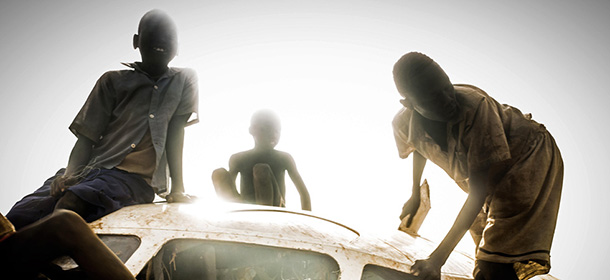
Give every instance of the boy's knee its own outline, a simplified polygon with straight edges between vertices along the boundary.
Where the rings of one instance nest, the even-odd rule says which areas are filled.
[[[89,230],[88,226],[84,219],[75,212],[70,210],[61,209],[57,209],[44,221],[41,224],[44,229],[49,229],[44,232],[52,233],[56,233],[58,238],[62,238],[70,240],[81,235],[84,230]]]
[[[226,180],[226,178],[229,178],[229,172],[224,168],[218,168],[212,172],[212,179],[214,182],[218,182]]]
[[[89,210],[90,210],[91,206],[90,204],[83,200],[71,191],[67,191],[58,201],[55,206],[55,210],[62,210],[60,209],[70,210],[75,212],[82,217],[82,216],[86,215]]]
[[[223,168],[215,169],[212,173],[212,179],[214,187],[218,195],[225,196],[228,194],[226,194],[227,190],[231,188],[231,178],[230,174],[227,170]]]
[[[62,209],[58,209],[53,212],[49,218],[49,222],[55,225],[70,224],[78,224],[83,223],[81,224],[87,223],[75,212],[70,210]]]

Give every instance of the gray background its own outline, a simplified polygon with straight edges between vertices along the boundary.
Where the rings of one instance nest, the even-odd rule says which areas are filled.
[[[180,53],[171,65],[195,68],[200,77],[200,123],[187,129],[185,152],[186,190],[213,204],[215,200],[209,177],[212,169],[226,165],[231,153],[250,148],[253,143],[247,131],[250,114],[261,107],[277,111],[283,122],[282,140],[277,148],[291,152],[309,188],[315,213],[385,233],[398,227],[397,214],[410,193],[411,160],[398,160],[390,123],[400,106],[391,76],[392,64],[403,54],[414,49],[428,54],[443,66],[454,83],[477,84],[500,102],[514,105],[546,125],[558,142],[566,165],[563,197],[552,255],[553,275],[563,279],[591,279],[604,273],[608,231],[607,139],[608,103],[608,34],[610,1],[515,1],[501,4],[488,1],[451,1],[423,4],[419,1],[176,1],[171,4],[151,1],[4,1],[0,3],[0,105],[0,143],[1,213],[6,213],[15,201],[33,190],[65,163],[75,139],[67,128],[99,76],[109,69],[123,69],[118,62],[139,60],[139,53],[130,47],[140,17],[151,8],[162,8],[175,19],[179,28]],[[431,182],[433,207],[420,233],[439,242],[447,232],[465,197],[441,170],[428,163],[424,176]],[[294,189],[289,185],[289,208],[300,208]],[[458,248],[469,252],[474,247],[467,236]]]

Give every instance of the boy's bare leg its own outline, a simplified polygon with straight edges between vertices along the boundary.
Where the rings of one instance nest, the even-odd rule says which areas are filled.
[[[67,255],[73,258],[90,279],[135,279],[117,256],[99,239],[82,218],[73,212],[64,210],[57,210],[45,218],[20,230],[5,240],[3,246],[9,246],[7,251],[12,254],[10,271],[24,275],[38,270],[59,256]]]
[[[229,201],[238,202],[242,201],[241,197],[237,191],[233,180],[230,174],[225,168],[220,168],[213,171],[212,175],[212,179],[215,190],[217,195],[221,198]]]
[[[269,165],[267,164],[262,164],[258,163],[253,168],[253,181],[255,192],[255,198],[257,204],[273,206],[280,206],[281,202],[280,203],[281,194],[277,193],[279,189],[274,175]]]

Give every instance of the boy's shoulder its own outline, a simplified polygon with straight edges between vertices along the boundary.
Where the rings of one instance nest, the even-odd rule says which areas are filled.
[[[476,86],[467,84],[454,84],[454,88],[456,93],[456,95],[460,96],[463,98],[467,98],[471,100],[474,100],[474,102],[485,100],[493,99],[486,91]]]
[[[126,74],[134,72],[134,70],[132,69],[115,69],[111,70],[108,70],[102,74],[101,78],[107,78],[109,79],[118,77],[126,75]]]
[[[466,84],[455,84],[454,86],[457,99],[460,105],[465,109],[475,110],[479,107],[481,103],[488,101],[494,102],[495,100],[490,96],[483,90],[475,86]]]
[[[104,73],[101,77],[107,77],[111,78],[129,75],[142,71],[138,71],[139,67],[136,63],[132,62],[132,63],[121,62],[122,65],[127,68],[119,69],[109,70]],[[191,77],[196,77],[196,72],[194,69],[186,67],[168,67],[168,71],[171,75],[176,74],[185,75]]]
[[[283,164],[287,164],[293,161],[294,161],[292,155],[289,153],[284,151],[278,150],[273,150],[272,153],[272,157],[276,160],[283,163]]]
[[[120,69],[116,69],[108,70],[103,73],[100,78],[100,80],[112,80],[119,79],[121,78],[130,76],[136,73],[137,65],[134,63],[129,63],[121,62],[122,65],[126,67],[127,68]]]
[[[240,161],[246,158],[249,158],[252,153],[253,150],[245,150],[247,151],[242,151],[235,153],[230,156],[230,161],[234,162],[236,161]]]
[[[169,69],[174,70],[172,71],[187,73],[192,74],[190,73],[195,74],[195,70],[191,68],[187,67],[169,67]]]
[[[194,69],[186,67],[169,67],[169,71],[175,74],[180,75],[184,75],[188,77],[186,78],[196,78],[197,76],[196,72]]]
[[[278,156],[285,157],[292,157],[290,153],[283,151],[279,150],[275,150],[275,152],[276,152]]]

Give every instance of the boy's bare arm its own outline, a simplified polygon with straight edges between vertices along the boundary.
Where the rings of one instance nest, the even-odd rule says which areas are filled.
[[[239,165],[240,167],[240,163],[242,160],[239,154],[235,154],[231,156],[229,160],[229,169],[228,171],[231,176],[232,181],[234,184],[237,177],[237,176],[240,171],[238,167]]]
[[[292,157],[288,155],[287,165],[286,169],[290,177],[298,191],[301,199],[301,209],[311,211],[311,202],[309,193],[301,176],[296,167],[296,165]]]
[[[423,279],[441,279],[435,276],[440,277],[440,270],[446,261],[450,254],[472,224],[480,211],[485,201],[487,192],[486,187],[489,171],[489,167],[480,171],[471,172],[469,176],[469,194],[453,225],[444,239],[430,256],[425,260],[418,260],[410,269]]]
[[[237,176],[240,171],[238,167],[239,165],[240,157],[237,155],[239,154],[235,154],[230,157],[229,162],[229,169],[228,171],[230,178],[227,183],[231,185],[229,185],[232,195],[235,197],[239,197],[240,196],[238,192],[237,191],[236,180]]]
[[[420,199],[420,195],[421,179],[427,160],[426,158],[416,151],[413,154],[413,172],[412,193],[410,198],[403,206],[402,212],[400,216],[401,222],[404,217],[410,214],[409,219],[406,224],[407,228],[412,222],[413,218],[417,212],[421,203]]]
[[[191,114],[186,114],[184,115],[174,116],[169,123],[168,130],[166,148],[168,164],[171,180],[171,189],[168,201],[181,202],[189,199],[184,194],[183,169],[183,157],[184,135],[184,128],[187,121]]]
[[[79,136],[70,154],[67,167],[64,175],[56,178],[51,185],[51,195],[55,196],[61,194],[69,187],[77,183],[78,179],[77,175],[89,162],[93,145],[93,141],[84,136]]]

